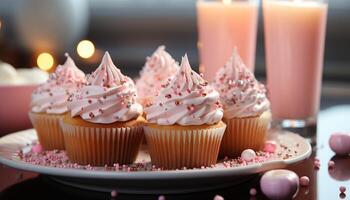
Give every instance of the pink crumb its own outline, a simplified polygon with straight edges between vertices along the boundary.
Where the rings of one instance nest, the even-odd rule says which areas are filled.
[[[340,185],[339,190],[341,193],[345,193],[346,189],[346,187],[345,186],[341,186]]]
[[[335,165],[334,161],[329,161],[328,164],[329,169],[330,168],[334,168],[335,166]]]
[[[249,192],[249,193],[251,196],[255,196],[257,194],[257,190],[255,188],[251,188]]]
[[[158,197],[158,200],[165,200],[166,199],[165,196],[161,195]]]
[[[301,186],[308,186],[310,181],[309,179],[310,178],[306,176],[302,176],[299,181]]]
[[[263,151],[266,152],[270,153],[274,153],[276,149],[276,145],[277,146],[275,141],[273,141],[269,140],[271,141],[266,141],[264,145]]]
[[[118,194],[116,190],[112,190],[111,193],[111,197],[116,197]]]
[[[31,151],[34,153],[39,153],[43,151],[43,149],[41,145],[40,144],[36,144],[36,145],[32,147]]]
[[[314,166],[314,168],[317,169],[321,168],[320,167],[320,161],[318,160],[314,160],[314,164],[313,162]]]
[[[224,198],[222,196],[218,195],[216,195],[213,200],[224,200]]]

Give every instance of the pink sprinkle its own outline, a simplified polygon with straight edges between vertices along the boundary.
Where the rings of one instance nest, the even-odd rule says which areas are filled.
[[[39,153],[43,151],[43,149],[41,145],[40,144],[36,144],[36,145],[31,148],[33,149],[31,149],[33,153]]]
[[[224,198],[222,196],[218,195],[216,195],[213,200],[224,200]]]
[[[345,186],[341,186],[340,185],[339,190],[341,193],[345,193],[346,189],[346,187]]]
[[[249,192],[250,195],[252,196],[256,196],[257,192],[258,191],[254,188],[251,188]]]
[[[277,142],[273,141],[269,140],[271,141],[266,141],[263,149],[264,152],[273,153],[275,152],[276,148],[276,143]]]
[[[319,160],[315,160],[314,163],[314,167],[315,169],[319,169],[320,168],[320,164]]]
[[[112,190],[111,193],[111,197],[116,197],[118,194],[116,190]]]
[[[328,164],[329,169],[330,168],[334,168],[335,166],[335,165],[334,161],[329,161]]]
[[[310,178],[306,176],[302,176],[299,181],[300,181],[300,185],[303,186],[308,186],[310,181],[309,179]]]
[[[158,200],[165,200],[166,199],[165,196],[161,195],[158,197]]]

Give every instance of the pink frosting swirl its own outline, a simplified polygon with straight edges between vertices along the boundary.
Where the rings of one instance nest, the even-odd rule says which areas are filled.
[[[80,89],[75,95],[70,98],[70,103],[68,107],[70,108],[72,117],[79,116],[83,119],[90,122],[95,123],[107,124],[119,121],[126,121],[137,118],[143,111],[142,106],[136,102],[137,95],[134,83],[130,78],[122,74],[120,70],[114,65],[108,52],[106,52],[99,67],[87,78],[88,84]]]
[[[68,104],[67,100],[72,93],[73,93],[86,82],[85,75],[82,71],[78,69],[73,60],[66,54],[67,58],[66,62],[62,65],[58,65],[58,66],[54,73],[51,74],[47,82],[41,85],[34,91],[32,95],[31,108],[32,112],[40,113],[61,114],[68,112]]]
[[[136,81],[136,85],[139,97],[145,101],[140,101],[146,105],[152,103],[153,98],[158,94],[161,88],[161,85],[166,83],[169,77],[173,76],[177,71],[179,67],[177,62],[173,59],[169,53],[165,51],[165,46],[159,46],[155,52],[153,53],[151,57],[147,57],[147,60],[140,74],[140,78]]]
[[[214,86],[220,94],[220,100],[223,105],[224,109],[224,117],[229,119],[231,118],[240,117],[238,118],[247,117],[258,116],[269,109],[270,103],[266,96],[266,91],[265,86],[257,81],[255,77],[243,63],[238,53],[236,48],[235,48],[232,56],[229,60],[224,67],[220,68],[217,73],[213,84]]]
[[[175,124],[184,125],[191,125],[214,124],[220,121],[223,116],[223,111],[219,102],[219,93],[210,86],[201,76],[191,69],[187,56],[186,54],[182,59],[181,66],[177,73],[160,91],[159,95],[155,97],[153,105],[145,108],[145,111],[148,121],[152,123],[156,123],[160,125],[171,125]]]

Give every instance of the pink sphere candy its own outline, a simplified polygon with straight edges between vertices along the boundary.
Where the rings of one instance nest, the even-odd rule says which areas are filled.
[[[329,145],[332,150],[337,154],[340,155],[346,155],[350,153],[350,135],[347,133],[333,133],[330,138],[329,141]]]
[[[34,153],[39,153],[43,151],[43,149],[41,145],[40,144],[36,144],[36,145],[32,147],[31,151]]]
[[[274,153],[276,149],[276,145],[277,145],[275,141],[269,140],[265,142],[263,150],[264,152],[273,153]]]
[[[273,200],[282,199],[290,199],[295,196],[298,190],[299,186],[299,178],[295,172],[288,170],[280,169],[278,170],[272,170],[265,173],[262,177],[260,181],[260,186],[262,191],[268,198]]]
[[[335,166],[335,162],[331,160],[331,161],[328,162],[328,167],[330,168],[334,168]]]
[[[116,197],[117,195],[117,191],[116,190],[112,190],[111,193],[111,197]]]
[[[306,176],[302,176],[299,181],[300,181],[300,185],[303,186],[308,186],[310,181],[309,179],[310,178]]]
[[[345,186],[341,186],[340,185],[339,190],[341,193],[345,193],[346,189],[346,187]]]
[[[161,195],[158,197],[158,200],[165,200],[166,199],[165,196]]]
[[[218,195],[216,195],[213,200],[224,200],[224,198],[222,196]]]
[[[241,157],[243,160],[248,162],[253,160],[256,156],[256,154],[254,150],[250,149],[248,149],[244,150],[241,154]]]
[[[255,188],[251,188],[249,192],[249,193],[251,196],[255,196],[257,194],[257,190]]]

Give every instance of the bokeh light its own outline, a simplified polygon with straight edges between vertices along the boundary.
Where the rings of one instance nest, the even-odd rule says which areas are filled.
[[[39,55],[37,58],[37,64],[39,68],[46,71],[50,70],[53,66],[54,62],[53,56],[50,54],[45,52],[40,54]]]
[[[77,46],[77,52],[80,57],[85,58],[89,58],[93,55],[95,51],[95,47],[93,43],[91,41],[87,40],[83,40],[79,42]]]

